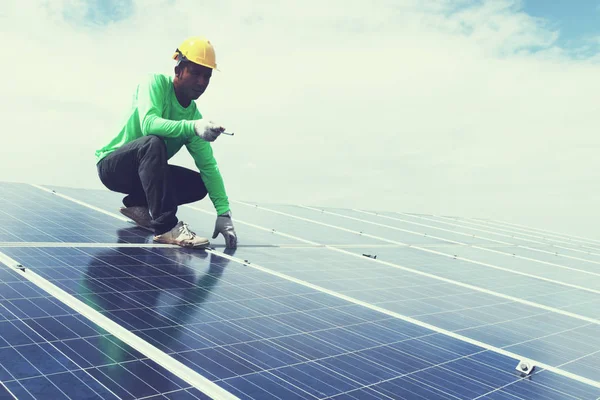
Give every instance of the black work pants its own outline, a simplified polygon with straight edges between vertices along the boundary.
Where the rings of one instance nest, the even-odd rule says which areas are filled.
[[[178,205],[190,203],[203,199],[208,193],[199,173],[183,167],[168,164],[166,146],[164,140],[154,135],[148,135],[126,144],[108,155],[98,163],[97,167],[100,180],[109,190],[126,194],[123,200],[124,207],[141,206],[148,207],[152,218],[152,227],[157,235],[168,231],[174,227],[178,222],[176,215]]]

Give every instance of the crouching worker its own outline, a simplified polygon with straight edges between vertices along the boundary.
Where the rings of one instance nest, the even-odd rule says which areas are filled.
[[[215,141],[224,131],[224,127],[205,121],[194,103],[206,90],[216,65],[214,48],[207,39],[199,37],[193,37],[184,41],[172,57],[176,62],[174,76],[154,74],[139,84],[135,93],[133,106],[123,127],[107,145],[96,151],[97,167],[100,180],[109,190],[125,194],[120,212],[140,225],[154,231],[154,242],[198,248],[209,247],[209,240],[195,234],[185,222],[178,220],[176,213],[179,205],[195,202],[209,196],[216,211],[216,221],[212,237],[214,239],[223,234],[227,248],[236,248],[237,236],[233,225],[230,207],[223,180],[212,152],[211,142]],[[184,145],[185,145],[199,172],[167,163]]]

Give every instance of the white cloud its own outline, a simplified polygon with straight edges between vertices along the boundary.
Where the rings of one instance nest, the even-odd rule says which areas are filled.
[[[520,11],[518,2],[501,0],[464,2],[400,0],[316,2],[235,1],[203,2],[189,0],[136,2],[132,17],[104,26],[74,25],[63,17],[66,6],[70,17],[87,15],[86,2],[67,0],[48,3],[41,1],[27,3],[6,0],[0,7],[4,48],[1,73],[3,149],[0,161],[0,179],[99,188],[92,153],[111,138],[127,109],[137,77],[148,71],[172,73],[171,52],[187,35],[206,34],[215,44],[220,68],[206,94],[197,102],[202,113],[225,124],[236,136],[219,138],[214,147],[230,196],[239,199],[421,212],[497,218],[600,237],[591,226],[598,226],[599,171],[600,126],[595,105],[600,87],[600,68],[592,61],[569,59],[570,51],[553,46],[559,34],[551,26]],[[173,161],[194,168],[190,157],[182,151]]]

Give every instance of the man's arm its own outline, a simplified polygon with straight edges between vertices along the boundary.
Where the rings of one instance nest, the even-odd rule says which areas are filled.
[[[186,143],[186,147],[192,156],[205,184],[210,198],[219,216],[231,210],[223,179],[217,165],[210,143],[197,136],[192,136]]]
[[[140,124],[143,135],[155,135],[163,137],[191,137],[195,135],[194,125],[194,121],[183,120],[181,121],[175,121],[162,118],[162,111],[164,108],[165,99],[168,98],[167,91],[173,89],[162,75],[153,75],[139,85],[137,96],[138,108]]]

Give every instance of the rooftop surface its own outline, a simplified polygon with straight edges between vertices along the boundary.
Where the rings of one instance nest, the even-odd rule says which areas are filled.
[[[600,241],[501,222],[405,213],[232,202],[234,221],[240,240],[237,250],[226,250],[221,236],[205,251],[153,244],[151,232],[135,226],[118,212],[122,195],[105,191],[0,182],[0,398],[37,399],[412,399],[600,399]],[[180,207],[178,215],[200,236],[211,237],[216,216],[209,199]],[[516,370],[524,360],[535,367],[523,373]]]

